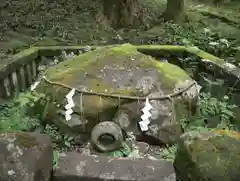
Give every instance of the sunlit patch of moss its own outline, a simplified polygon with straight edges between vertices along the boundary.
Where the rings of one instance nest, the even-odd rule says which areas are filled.
[[[191,79],[190,78],[184,70],[175,65],[169,63],[163,62],[159,62],[153,59],[152,60],[152,64],[157,68],[158,72],[165,76],[167,79],[169,81],[173,83],[174,86],[175,84],[175,83],[189,79]]]
[[[174,86],[176,82],[183,80],[189,79],[189,77],[186,72],[177,66],[174,65],[169,63],[164,62],[160,62],[156,60],[152,57],[151,56],[141,55],[143,56],[143,60],[141,63],[143,67],[148,68],[148,66],[154,68],[156,68],[161,75],[161,76],[165,76],[168,80],[169,81],[173,83]],[[154,45],[145,45],[135,46],[128,44],[127,44],[113,48],[115,52],[119,52],[123,54],[124,55],[134,55],[139,54],[138,49],[146,49],[144,48],[150,49],[161,50],[184,51],[185,49],[186,48],[181,46],[161,45],[158,46]]]
[[[56,79],[56,78],[60,80],[64,79],[68,75],[70,75],[77,71],[81,70],[84,71],[84,68],[91,63],[97,61],[97,59],[105,55],[106,49],[102,48],[97,49],[97,50],[85,53],[75,57],[70,60],[62,62],[56,66],[52,67],[49,68],[46,73],[46,76],[51,79],[51,78]]]
[[[96,67],[103,67],[106,61],[102,62],[101,59],[106,59],[111,56],[110,58],[114,58],[114,56],[123,56],[132,57],[137,56],[140,54],[137,50],[145,49],[157,51],[172,51],[173,53],[177,51],[182,52],[186,51],[192,54],[194,54],[203,59],[207,59],[216,63],[220,65],[225,62],[223,60],[215,56],[201,50],[196,47],[175,46],[171,45],[144,45],[134,46],[130,44],[123,44],[123,45],[108,47],[103,47],[93,51],[81,55],[63,63],[57,67],[51,68],[48,70],[47,74],[51,79],[52,75],[55,81],[60,81],[69,82],[74,74],[78,71],[86,71],[88,65],[92,64]],[[157,61],[151,57],[148,56],[146,62],[142,62],[142,64],[149,65],[147,61],[151,62],[153,67],[157,68],[158,71],[166,77],[170,84],[170,85],[174,85],[176,79],[176,82],[180,80],[185,80],[189,78],[185,71],[174,65],[169,63],[161,62]],[[112,62],[114,60],[109,60]]]
[[[137,59],[139,66],[145,68],[153,68],[157,69],[161,76],[166,78],[168,83],[172,86],[177,82],[183,80],[189,79],[189,76],[183,70],[176,66],[169,63],[160,62],[149,56],[140,53],[135,46],[128,44],[123,44],[123,45],[106,48],[100,48],[94,51],[83,54],[72,59],[62,63],[55,67],[50,68],[47,72],[47,76],[51,79],[55,81],[66,82],[70,83],[74,76],[80,72],[86,72],[90,71],[94,69],[100,69],[107,65],[107,59],[109,59],[109,62],[114,63],[121,65],[123,61],[129,62],[129,58],[133,57]],[[91,64],[91,67],[87,66]],[[101,87],[106,87],[106,85],[105,85]],[[169,46],[170,48],[173,46]],[[164,47],[167,48],[169,47]]]
[[[118,54],[116,55],[129,56],[134,56],[134,55],[139,53],[136,48],[136,47],[130,44],[125,44],[111,48],[111,52]]]
[[[216,64],[221,65],[226,62],[223,61],[225,60],[220,59],[220,58],[206,52],[202,50],[197,48],[198,47],[193,48],[195,47],[187,47],[186,50],[190,53],[196,55],[202,59],[206,59],[213,62],[218,63]]]
[[[215,130],[215,134],[216,133],[220,135],[223,135],[232,137],[233,138],[240,139],[240,132],[236,131],[228,130],[229,129],[225,129],[223,130]]]
[[[186,47],[185,46],[173,45],[136,45],[138,46],[134,46],[139,50],[143,50],[141,49],[149,50],[162,51],[166,50],[164,51],[170,51],[174,52],[179,51],[177,52],[182,52],[186,50]]]

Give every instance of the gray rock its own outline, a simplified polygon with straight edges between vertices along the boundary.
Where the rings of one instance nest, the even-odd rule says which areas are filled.
[[[240,137],[239,132],[237,132],[226,130],[213,130],[211,131],[203,131],[199,133],[195,131],[185,133],[179,140],[178,145],[176,156],[174,161],[174,165],[176,170],[177,177],[182,180],[195,181],[206,181],[204,180],[213,181],[238,181],[240,177]]]
[[[138,159],[121,158],[100,156],[87,156],[72,152],[70,152],[65,155],[66,156],[60,157],[57,168],[54,175],[56,181],[76,181],[80,180],[91,181],[102,181],[100,180],[109,181],[113,180],[122,181],[175,181],[176,179],[174,169],[171,162],[169,162],[162,160]]]
[[[150,147],[148,143],[142,142],[136,142],[133,147],[138,150],[142,153],[144,153],[144,154],[148,152],[149,148]]]
[[[3,181],[46,181],[50,179],[51,172],[52,168],[52,148],[51,139],[46,135],[38,133],[19,132],[17,133],[4,133],[0,134],[0,180]]]

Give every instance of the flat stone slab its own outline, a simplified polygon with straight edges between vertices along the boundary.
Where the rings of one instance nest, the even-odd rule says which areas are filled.
[[[141,159],[119,158],[115,157],[97,156],[92,156],[82,155],[79,153],[72,152],[68,152],[60,157],[57,168],[56,169],[54,175],[56,181],[104,181],[167,181],[175,181],[176,179],[175,172],[172,163],[164,160],[152,160],[147,158]]]
[[[1,133],[0,136],[0,181],[46,181],[50,180],[52,168],[52,161],[53,157],[52,142],[49,136],[44,134],[37,133],[21,132],[16,132],[12,133]]]

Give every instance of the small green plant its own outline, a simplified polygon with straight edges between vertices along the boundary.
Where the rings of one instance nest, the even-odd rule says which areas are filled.
[[[172,145],[170,146],[168,145],[164,148],[162,148],[161,153],[160,155],[162,156],[160,157],[166,160],[171,161],[173,162],[175,158],[175,155],[177,151],[177,147],[176,145]]]
[[[166,160],[172,162],[174,161],[177,150],[177,146],[175,144],[173,145],[164,145],[166,146],[159,149],[158,150],[156,153],[158,158]]]
[[[219,99],[213,97],[208,93],[201,93],[199,102],[198,107],[198,111],[196,115],[191,118],[186,118],[181,120],[181,124],[185,132],[186,131],[194,130],[199,131],[204,131],[209,128],[213,128],[226,129],[224,128],[230,129],[234,129],[234,127],[231,121],[235,118],[233,110],[236,106],[237,105],[232,105],[227,102],[227,98],[225,95],[225,99],[221,100],[217,100]]]
[[[74,139],[74,137],[68,135],[64,135],[63,137],[64,143],[64,147],[65,145],[68,149],[69,148],[73,145]]]
[[[120,149],[109,153],[109,155],[113,156],[114,157],[127,157],[131,152],[132,151],[130,147],[127,143],[124,142],[121,148]]]
[[[50,136],[54,141],[54,142],[58,143],[62,141],[62,135],[59,133],[58,128],[52,125],[46,124],[45,129],[44,127],[44,132]]]
[[[59,151],[55,150],[53,152],[53,161],[52,159],[53,168],[54,170],[57,166],[58,162],[60,155],[59,156]]]
[[[210,130],[210,128],[215,128],[231,130],[236,128],[233,125],[231,120],[235,119],[234,118],[234,114],[233,110],[236,106],[228,103],[228,98],[226,97],[222,100],[213,97],[208,93],[201,93],[200,95],[200,99],[198,105],[198,110],[197,114],[190,118],[186,118],[181,120],[181,125],[184,131],[185,132],[197,134],[200,132],[204,132]],[[171,161],[175,160],[175,155],[177,151],[177,149],[176,145],[169,146],[167,145],[166,147],[159,150],[160,154],[159,154],[161,158]]]
[[[161,37],[162,43],[167,44],[179,44],[187,46],[196,46],[205,51],[215,55],[216,56],[223,58],[234,57],[235,53],[236,53],[236,49],[239,45],[239,40],[234,41],[224,37],[218,32],[213,31],[208,28],[203,28],[201,25],[197,24],[183,23],[185,24],[176,24],[171,22],[167,22],[166,24],[165,22],[163,29],[165,30],[163,35],[162,33]],[[233,61],[235,60],[230,60],[234,62],[230,62],[232,63],[237,63]],[[164,37],[169,37],[165,40]],[[197,26],[198,28],[195,27]]]
[[[51,137],[53,141],[58,147],[59,148],[71,148],[74,143],[74,138],[71,136],[64,134],[61,133],[56,126],[52,125],[46,124],[44,131],[47,134],[51,136],[49,137]]]
[[[11,101],[5,104],[0,105],[0,132],[8,132],[23,131],[27,131],[31,132],[34,131],[39,128],[43,129],[45,133],[49,134],[54,142],[58,145],[59,148],[70,148],[73,144],[74,138],[68,135],[64,135],[60,132],[59,131],[57,127],[52,125],[46,124],[48,125],[43,126],[43,122],[38,119],[36,115],[36,117],[30,117],[29,114],[37,101],[39,101],[44,95],[37,94],[33,92],[27,92],[21,94],[17,97]]]
[[[12,101],[8,103],[0,105],[0,110],[1,108],[0,115],[0,132],[15,131],[33,131],[37,128],[41,127],[41,122],[36,118],[29,117],[27,113],[29,109],[31,109],[34,104],[38,99],[39,97],[30,93],[25,93],[27,94],[21,94],[16,98]]]

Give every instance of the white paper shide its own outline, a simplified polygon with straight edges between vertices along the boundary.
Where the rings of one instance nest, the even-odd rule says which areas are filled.
[[[139,122],[139,124],[141,131],[148,131],[148,125],[150,124],[150,120],[149,119],[151,116],[150,110],[153,108],[149,102],[149,100],[150,99],[146,98],[145,105],[143,109],[142,108],[143,115],[141,116],[141,120],[143,120]]]
[[[75,106],[73,99],[73,97],[75,93],[75,89],[72,89],[66,96],[67,101],[67,105],[65,105],[65,109],[66,109],[65,113],[65,117],[66,121],[72,120],[71,119],[71,115],[73,112],[72,108]]]
[[[40,82],[41,81],[36,81],[35,83],[31,85],[30,90],[32,91],[36,89]]]

